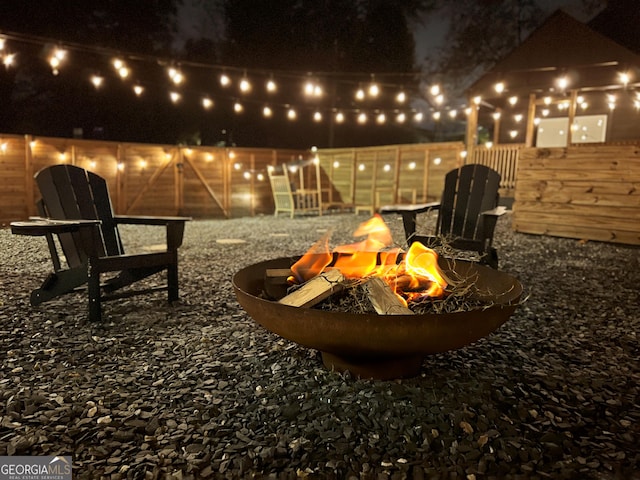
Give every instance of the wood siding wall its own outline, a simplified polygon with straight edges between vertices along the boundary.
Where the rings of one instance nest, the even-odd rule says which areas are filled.
[[[584,145],[565,148],[527,148],[520,150],[515,192],[513,228],[519,232],[629,244],[640,245],[640,145],[608,145],[588,146]]]

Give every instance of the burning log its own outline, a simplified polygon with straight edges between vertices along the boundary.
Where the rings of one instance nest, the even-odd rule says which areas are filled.
[[[264,286],[266,294],[271,298],[278,299],[285,296],[290,285],[288,280],[292,273],[290,267],[285,269],[267,269],[265,273]]]
[[[279,300],[279,303],[292,306],[301,307],[310,307],[318,303],[343,288],[344,276],[338,269],[330,269],[311,279],[305,283],[299,288]]]
[[[381,315],[412,315],[414,314],[401,300],[392,290],[390,286],[380,277],[373,277],[368,280],[365,285],[369,299],[377,313]]]

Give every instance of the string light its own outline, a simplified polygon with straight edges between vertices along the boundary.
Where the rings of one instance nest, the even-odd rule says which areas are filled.
[[[267,118],[269,118],[271,117],[273,113],[272,109],[268,106],[264,106],[263,109],[263,116]]]
[[[96,89],[99,89],[102,85],[104,81],[104,77],[103,77],[99,75],[92,75],[91,79],[90,79],[92,84],[93,84]]]
[[[220,82],[221,86],[226,87],[230,85],[231,83],[230,77],[227,75],[223,73],[220,77]]]
[[[52,73],[57,76],[59,72],[58,68],[66,58],[67,54],[66,50],[59,48],[55,48],[49,58],[49,63],[52,69]]]
[[[213,100],[210,99],[212,98],[207,97],[203,97],[201,102],[203,107],[208,110],[212,108],[214,104]]]
[[[415,122],[422,122],[425,113],[408,107],[405,112],[398,109],[384,111],[377,105],[372,105],[369,111],[347,106],[344,112],[334,108],[333,113],[336,123],[342,123],[347,118],[354,118],[358,123],[362,124],[375,119],[376,123],[384,125],[392,114],[399,123],[403,123],[409,114]],[[181,68],[208,68],[222,70],[218,78],[222,87],[231,85],[232,81],[227,72],[243,72],[235,67],[213,65],[207,66],[182,62],[179,69],[169,60],[155,60],[154,62],[165,66],[171,82],[176,87],[185,83],[185,76]],[[380,84],[372,73],[369,81],[363,80],[357,83],[336,74],[335,83],[355,84],[359,87],[354,90],[359,100],[374,100],[390,86],[387,82]],[[432,83],[428,88],[430,103],[438,110],[432,113],[433,120],[440,121],[443,113],[454,121],[458,111],[453,105],[445,105],[445,94],[438,83]],[[250,94],[253,77],[261,77],[267,93],[277,92],[278,86],[272,73],[259,70],[251,71],[245,70],[237,86],[243,94]],[[65,46],[59,45],[51,49],[47,60],[55,76],[69,59],[68,50],[73,49],[91,50],[91,47],[73,45]],[[305,85],[305,94],[316,98],[323,95],[323,87],[320,81],[314,79],[312,73],[302,73],[288,72],[284,75],[301,78],[310,77]],[[125,54],[118,58],[109,53],[116,74],[122,79],[128,79],[135,73],[126,65],[125,58],[141,58]],[[614,72],[613,85],[602,86],[602,90],[627,88],[633,79],[630,70]],[[15,54],[7,51],[8,43],[4,35],[0,39],[0,60],[7,68],[14,64]],[[209,92],[195,92],[203,108],[209,109],[218,104],[217,97],[215,102]],[[404,104],[408,99],[408,95],[403,86],[398,86],[390,98],[398,104]],[[543,99],[545,105],[556,104],[560,111],[567,110],[570,102],[548,96]],[[102,89],[110,79],[100,74],[95,74],[89,77],[91,82],[96,89]],[[562,91],[570,86],[569,76],[563,75],[554,80],[556,85]],[[321,122],[324,118],[323,112],[332,110],[315,109],[308,117],[315,122]],[[287,118],[298,117],[298,108],[281,104],[277,106],[287,108]],[[483,100],[479,95],[472,99],[471,107],[464,110],[468,115],[475,104],[479,109]],[[501,81],[492,86],[499,95],[507,90],[505,82]],[[182,94],[173,91],[168,93],[172,102],[177,103],[182,100]],[[137,82],[132,88],[136,96],[141,96],[145,89]],[[588,107],[588,103],[579,97],[575,103],[584,111]],[[509,105],[516,106],[519,97],[513,95],[506,99]],[[617,107],[616,99],[607,98],[607,104],[612,111]],[[237,101],[232,108],[239,114],[244,108]],[[640,97],[631,99],[633,107],[638,108]],[[264,117],[271,117],[273,113],[272,106],[268,106],[270,114],[265,113]],[[543,109],[541,113],[544,117],[549,115],[549,109]],[[247,99],[248,104],[260,102],[255,99]],[[517,122],[521,122],[523,117],[513,117]],[[98,54],[104,55],[105,51],[95,49]],[[635,84],[630,87],[635,88],[639,85]],[[350,116],[345,118],[345,111]]]
[[[247,78],[245,77],[246,78],[242,78],[239,87],[241,92],[246,94],[247,93],[251,91],[251,84]]]

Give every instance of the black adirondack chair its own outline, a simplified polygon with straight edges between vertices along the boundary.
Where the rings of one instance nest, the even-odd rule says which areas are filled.
[[[23,222],[12,222],[11,227],[14,234],[46,237],[51,255],[54,270],[30,296],[31,304],[35,306],[65,294],[85,289],[88,293],[88,316],[91,321],[101,320],[101,302],[167,289],[169,302],[179,299],[178,274],[178,248],[182,245],[186,217],[114,216],[105,178],[73,165],[62,164],[43,168],[34,176],[42,197],[38,204],[39,217]],[[118,228],[118,224],[132,224],[166,226],[166,250],[126,255]],[[120,290],[136,282],[166,270],[166,283],[145,288]],[[65,261],[63,265],[61,253]]]
[[[402,215],[406,239],[409,244],[418,241],[428,246],[434,246],[444,241],[454,249],[479,252],[480,262],[498,269],[498,251],[492,246],[494,231],[498,218],[506,212],[506,208],[498,206],[500,175],[491,168],[478,164],[469,164],[446,173],[444,188],[440,202],[411,205],[392,205],[381,207],[380,213],[396,213]],[[437,209],[438,215],[435,234],[430,235],[416,233],[416,224],[417,214],[426,212]]]

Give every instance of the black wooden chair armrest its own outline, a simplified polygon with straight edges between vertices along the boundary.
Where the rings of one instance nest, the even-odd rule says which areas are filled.
[[[101,220],[57,220],[37,217],[33,217],[28,221],[12,222],[10,225],[12,234],[35,236],[43,236],[49,234],[56,234],[74,232],[78,232],[81,228],[94,227],[100,224]]]
[[[430,210],[438,210],[440,207],[440,202],[428,202],[430,203],[414,204],[398,204],[381,206],[379,211],[383,214],[390,213],[396,213],[401,214],[404,212],[422,213],[426,212]]]
[[[483,228],[483,239],[487,242],[490,247],[492,244],[495,227],[496,227],[498,218],[507,212],[507,208],[503,206],[499,206],[491,210],[481,212],[481,216],[483,216],[484,220],[482,224]]]
[[[165,216],[129,216],[117,215],[113,217],[117,224],[145,225],[156,226],[166,226],[166,241],[168,250],[176,250],[182,245],[185,225],[186,221],[190,221],[191,217]]]
[[[146,225],[167,225],[171,223],[178,223],[192,220],[191,217],[169,216],[138,216],[116,215],[115,214],[114,219],[117,224]]]
[[[417,214],[427,212],[433,210],[439,210],[440,206],[440,202],[428,202],[430,203],[416,204],[399,204],[382,206],[379,211],[382,214],[392,213],[401,214],[403,220],[403,224],[405,232],[405,236],[407,241],[413,236],[416,231],[416,226]]]
[[[508,209],[504,206],[499,206],[493,209],[482,212],[481,211],[481,215],[499,217],[506,213]]]

